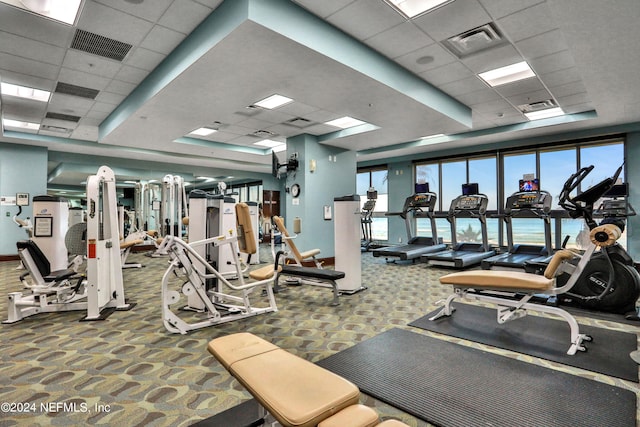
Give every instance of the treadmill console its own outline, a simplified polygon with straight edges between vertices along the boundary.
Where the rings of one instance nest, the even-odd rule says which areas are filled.
[[[486,212],[488,201],[487,197],[483,195],[475,194],[477,195],[466,195],[458,196],[453,202],[450,210],[450,214],[461,211],[474,212],[482,215]]]
[[[433,193],[419,193],[413,195],[406,199],[406,204],[407,210],[411,208],[417,209],[422,208],[426,208],[429,210],[433,210],[436,200],[436,195]]]
[[[514,210],[538,210],[544,212],[545,214],[551,211],[552,198],[548,192],[539,191],[541,192],[517,192],[508,197],[505,208],[507,214]]]

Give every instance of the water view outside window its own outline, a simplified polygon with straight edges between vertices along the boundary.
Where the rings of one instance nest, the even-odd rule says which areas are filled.
[[[502,154],[502,189],[498,189],[497,156],[478,158],[447,160],[416,165],[415,174],[418,179],[424,177],[430,184],[430,189],[439,195],[438,209],[445,214],[452,200],[461,193],[461,184],[468,182],[478,182],[479,191],[489,197],[489,211],[502,211],[506,197],[519,190],[519,181],[527,175],[539,179],[541,189],[549,192],[553,198],[552,209],[559,214],[562,210],[558,203],[560,193],[565,182],[580,167],[594,165],[594,169],[583,182],[581,192],[605,178],[613,175],[624,159],[624,144],[618,141],[605,143],[533,150],[524,152]],[[513,222],[514,243],[538,245],[543,246],[545,242],[543,219],[532,215],[524,215]],[[588,230],[582,219],[554,218],[551,225],[552,243],[556,241],[556,221],[560,222],[561,231],[560,242],[568,235],[567,248],[585,248],[588,244]],[[456,235],[459,241],[480,241],[480,222],[473,218],[459,218],[457,222]],[[487,219],[489,242],[493,245],[506,245],[506,230],[503,230],[503,242],[499,241],[499,228],[502,221],[490,214]],[[451,242],[451,228],[446,218],[437,218],[437,235],[446,242]],[[431,234],[429,220],[417,220],[417,234],[427,236]],[[626,231],[618,242],[626,247]],[[624,183],[624,177],[622,173],[619,180]],[[500,191],[505,199],[500,200]]]
[[[367,191],[372,187],[378,192],[372,220],[371,229],[372,239],[375,241],[384,241],[388,240],[388,221],[387,217],[381,216],[376,216],[376,214],[381,215],[388,211],[388,193],[387,176],[388,172],[385,168],[384,170],[374,170],[357,173],[356,191],[360,196],[361,208],[367,200]]]

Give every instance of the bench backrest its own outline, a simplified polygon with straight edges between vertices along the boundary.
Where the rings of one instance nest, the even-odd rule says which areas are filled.
[[[277,216],[273,216],[273,220],[276,225],[277,229],[288,239],[283,239],[289,247],[295,258],[298,262],[302,263],[303,258],[297,247],[292,239],[287,238],[291,236],[285,226],[283,217]]]
[[[248,205],[245,203],[238,203],[235,205],[236,217],[236,222],[238,237],[238,246],[240,252],[248,254],[254,254],[257,252],[257,248],[253,226]]]

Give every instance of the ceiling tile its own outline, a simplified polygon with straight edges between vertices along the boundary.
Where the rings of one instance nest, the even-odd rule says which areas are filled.
[[[195,0],[196,2],[213,9],[217,8],[223,1],[224,0]]]
[[[358,39],[363,40],[398,25],[405,20],[394,10],[383,2],[379,1],[372,2],[371,0],[357,0],[327,18],[329,22]]]
[[[168,54],[176,48],[185,38],[185,34],[181,33],[159,25],[155,25],[149,32],[140,45],[140,47],[164,54]]]
[[[110,104],[114,105],[118,105],[125,99],[125,95],[110,93],[111,92],[102,91],[96,96],[95,100],[101,102]]]
[[[136,85],[134,84],[116,80],[112,80],[105,89],[109,92],[113,92],[114,93],[123,95],[127,95],[135,89]]]
[[[456,61],[455,57],[445,49],[438,44],[433,44],[409,53],[400,57],[396,58],[397,62],[406,68],[418,74]],[[424,63],[418,63],[417,61],[427,57],[431,57],[434,59],[430,62]]]
[[[103,58],[99,56],[86,53],[73,49],[69,49],[63,62],[63,67],[84,72],[102,77],[113,78],[118,72],[122,66],[120,62]]]
[[[486,86],[480,90],[459,95],[455,98],[467,105],[471,105],[495,100],[501,98],[496,92],[496,91]]]
[[[5,32],[10,33],[49,44],[62,47],[68,46],[69,41],[72,36],[73,31],[73,27],[62,25],[52,20],[37,16],[23,10],[8,5],[4,3],[0,3],[0,27]]]
[[[109,113],[113,111],[114,107],[114,105],[106,103],[100,102],[95,102],[90,111],[103,112]]]
[[[587,93],[583,92],[562,97],[558,97],[556,98],[560,105],[564,107],[565,106],[569,106],[579,104],[589,103],[591,101]]]
[[[413,22],[435,40],[439,42],[443,41],[450,37],[464,32],[480,26],[492,21],[490,17],[478,2],[477,0],[467,0],[463,1],[454,1],[429,13],[425,14],[414,19]]]
[[[466,57],[462,61],[467,67],[477,74],[483,72],[522,61],[523,59],[519,52],[511,45],[505,45],[479,52],[477,54]]]
[[[575,67],[565,69],[539,75],[539,78],[544,82],[547,87],[551,88],[572,82],[580,81],[581,78],[578,69]]]
[[[544,101],[552,98],[551,94],[545,90],[540,90],[511,96],[506,99],[515,106],[531,103]]]
[[[49,103],[49,110],[66,114],[81,116],[85,115],[92,107],[95,102],[94,100],[68,95],[53,93]]]
[[[60,65],[64,57],[65,49],[49,44],[18,36],[13,34],[0,31],[0,51],[9,54],[17,56],[23,56],[27,55],[34,58],[38,58],[39,61],[55,65]]]
[[[130,2],[119,0],[93,0],[104,5],[148,21],[157,22],[173,0],[156,0],[144,2]]]
[[[153,24],[147,21],[111,8],[95,2],[85,2],[84,8],[78,23],[77,27],[84,30],[127,43],[135,45],[140,43],[152,28]],[[117,22],[119,25],[112,25]]]
[[[570,105],[561,104],[563,111],[568,114],[571,114],[589,111],[595,110],[593,104],[588,102],[583,103],[579,103]],[[640,108],[636,108],[633,114],[637,117],[640,112]],[[636,120],[640,119],[640,116]]]
[[[419,75],[431,84],[436,86],[458,80],[460,80],[474,76],[474,74],[462,63],[457,61],[437,68],[420,73]]]
[[[103,77],[77,70],[66,68],[63,67],[60,71],[59,77],[59,81],[62,82],[98,90],[102,90],[109,84],[110,80],[109,78]]]
[[[307,105],[300,102],[294,101],[294,102],[284,105],[278,108],[278,111],[284,113],[291,115],[295,117],[302,117],[314,111],[318,111],[318,108],[313,106]]]
[[[540,3],[534,6],[512,14],[501,19],[498,22],[500,29],[504,31],[512,42],[516,42],[528,38],[544,33],[557,28],[554,18],[546,3]]]
[[[33,60],[12,55],[0,52],[0,71],[5,70],[12,72],[33,76],[49,80],[54,80],[57,78],[59,67],[49,64]]]
[[[574,67],[575,65],[574,59],[569,51],[563,51],[532,59],[528,61],[532,69],[539,75],[569,68]]]
[[[574,82],[559,86],[554,87],[552,90],[553,95],[558,98],[565,97],[575,94],[587,92],[584,84],[580,81]]]
[[[166,55],[142,48],[138,47],[139,48],[135,48],[130,52],[125,60],[125,64],[148,71],[152,71],[166,56]]]
[[[43,117],[46,111],[47,103],[20,98],[12,97],[3,97],[2,111],[3,117],[7,118],[39,123]]]
[[[187,35],[210,14],[212,9],[201,4],[190,0],[175,0],[167,10],[158,22],[161,25],[182,33]]]
[[[325,0],[321,1],[315,0],[294,0],[294,2],[300,5],[318,16],[325,18],[334,13],[338,11],[348,5],[354,2],[356,0]]]
[[[495,20],[530,7],[538,3],[544,2],[546,0],[507,0],[509,1],[501,0],[480,0],[480,2],[488,12]]]
[[[408,21],[387,30],[379,33],[365,40],[366,44],[389,58],[395,58],[429,45],[434,44],[433,40],[411,22]]]
[[[521,51],[525,58],[529,59],[538,58],[547,55],[566,50],[567,49],[567,45],[562,34],[559,30],[554,30],[526,39],[516,43],[516,47]]]
[[[134,83],[137,84],[143,81],[150,72],[139,68],[133,67],[127,65],[123,65],[116,75],[115,79],[130,83]]]
[[[0,63],[0,80],[4,82],[21,85],[29,87],[52,91],[55,87],[55,80],[37,77],[23,74],[18,72],[14,72],[6,70],[3,70]]]
[[[79,125],[74,130],[71,135],[72,138],[81,140],[92,141],[97,141],[99,136],[99,129],[97,125]]]
[[[531,77],[526,79],[495,87],[496,92],[497,92],[504,97],[508,97],[519,94],[533,92],[546,89],[539,79],[535,77]]]
[[[466,93],[470,93],[475,92],[481,90],[487,86],[478,78],[474,76],[465,79],[445,84],[440,86],[440,89],[451,96],[456,97]]]
[[[470,106],[474,112],[478,112],[488,117],[491,116],[496,116],[495,112],[496,113],[500,112],[504,114],[508,111],[513,110],[513,106],[503,99],[494,100],[473,105]]]

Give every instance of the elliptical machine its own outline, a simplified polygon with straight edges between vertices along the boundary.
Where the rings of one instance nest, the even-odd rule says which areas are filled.
[[[373,243],[372,230],[373,215],[378,193],[372,186],[367,192],[367,200],[361,208],[361,220],[360,218],[362,235],[361,244],[361,252],[369,251]]]
[[[627,320],[640,320],[635,303],[640,295],[640,276],[632,259],[622,246],[617,243],[603,248],[591,257],[583,272],[570,292],[558,296],[560,304],[572,305],[595,310],[623,314]],[[613,176],[605,179],[574,197],[570,195],[593,169],[593,165],[581,169],[566,180],[559,198],[559,203],[569,214],[571,218],[583,218],[591,231],[599,225],[594,218],[594,213],[604,217],[599,224],[612,224],[618,227],[622,233],[625,227],[625,218],[636,214],[626,200],[610,199],[606,200],[594,211],[594,205],[614,187],[623,167],[619,167]],[[559,276],[559,284],[567,277]]]

